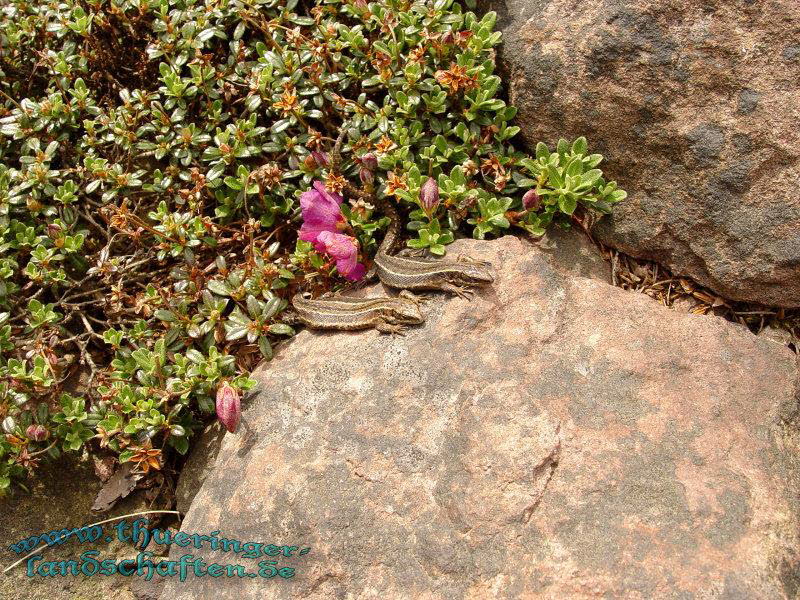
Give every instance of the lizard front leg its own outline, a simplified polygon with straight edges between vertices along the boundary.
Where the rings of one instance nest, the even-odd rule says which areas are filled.
[[[486,261],[469,256],[470,255],[459,254],[456,258],[456,262],[464,263],[479,264],[486,264]]]
[[[303,324],[297,312],[292,309],[287,309],[282,312],[281,316],[281,320],[285,323],[291,325],[298,325]]]
[[[397,252],[397,256],[407,257],[422,258],[432,258],[432,255],[429,254],[425,248],[419,249],[408,248],[404,248]]]
[[[443,283],[440,287],[441,290],[451,293],[467,300],[471,301],[475,293],[474,290],[467,287],[458,286],[450,283]]]
[[[428,297],[419,296],[410,291],[406,289],[402,289],[399,294],[400,297],[407,299],[413,302],[418,306],[422,306],[424,304],[428,301]]]
[[[387,321],[380,321],[375,325],[375,329],[381,333],[395,335],[399,335],[404,336],[405,334],[406,327],[395,323],[391,323]]]

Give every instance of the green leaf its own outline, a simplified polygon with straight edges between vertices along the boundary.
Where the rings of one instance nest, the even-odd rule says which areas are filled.
[[[267,360],[271,360],[273,357],[273,352],[272,347],[269,340],[266,336],[260,336],[258,342],[258,346],[261,353],[263,357]]]
[[[208,290],[218,295],[223,296],[229,296],[232,291],[231,287],[227,283],[217,280],[212,280],[207,283],[206,286]]]
[[[577,207],[577,200],[568,196],[561,195],[558,200],[559,209],[565,214],[572,215]]]
[[[200,364],[204,362],[205,358],[203,354],[194,348],[193,348],[186,351],[186,356],[188,359],[196,364]]]
[[[585,137],[579,137],[573,142],[572,147],[572,154],[581,154],[585,155],[588,149],[588,145],[587,141]]]
[[[177,450],[179,454],[184,455],[186,454],[189,448],[189,441],[187,437],[183,436],[178,437],[172,436],[169,440],[171,445]]]
[[[589,188],[595,184],[602,176],[602,171],[598,169],[594,169],[581,174],[581,187]]]
[[[548,176],[548,180],[551,186],[555,188],[564,188],[564,180],[559,172],[557,168],[552,165],[548,165],[547,170]]]
[[[441,135],[437,135],[433,141],[434,145],[441,155],[446,155],[448,150],[448,145],[446,139]]]
[[[286,324],[282,323],[275,323],[270,325],[268,329],[270,333],[278,335],[294,335],[295,331],[292,327]]]
[[[226,166],[224,162],[219,162],[212,167],[206,174],[207,181],[213,181],[219,178],[225,170]]]
[[[459,165],[453,168],[450,173],[450,178],[456,186],[462,186],[466,185],[466,179],[462,167]]]
[[[169,322],[173,322],[177,320],[177,316],[172,312],[168,310],[161,309],[157,309],[154,313],[154,317],[162,321]]]
[[[224,179],[224,183],[230,188],[236,190],[241,190],[243,186],[240,180],[234,177],[230,176],[226,176]]]
[[[535,153],[537,159],[548,159],[550,155],[549,148],[548,150],[547,145],[542,142],[538,142],[536,146]]]
[[[508,220],[505,216],[497,214],[489,218],[489,222],[498,227],[505,228],[509,228],[510,224]]]

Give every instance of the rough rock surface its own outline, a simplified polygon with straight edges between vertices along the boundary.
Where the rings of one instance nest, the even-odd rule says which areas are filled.
[[[25,482],[31,489],[30,495],[17,487],[6,497],[0,498],[0,572],[26,555],[13,553],[8,546],[29,537],[56,530],[83,526],[108,518],[142,510],[142,497],[135,492],[112,509],[109,513],[99,515],[90,510],[102,484],[95,474],[90,461],[82,461],[69,454],[64,454],[61,459],[44,464],[37,469],[35,479]],[[132,578],[119,575],[88,577],[84,575],[57,577],[27,576],[25,562],[4,575],[0,575],[0,597],[4,600],[82,600],[92,598],[113,598],[117,600],[135,600],[131,590]],[[92,544],[72,541],[42,551],[42,561],[33,563],[36,567],[48,561],[77,560],[82,552],[98,550],[103,557],[118,560],[134,558],[137,553],[134,548],[114,539],[109,543],[101,539]]]
[[[527,143],[546,141],[552,146],[559,137],[588,136],[591,148],[606,155],[605,171],[629,192],[629,198],[598,226],[600,238],[632,255],[658,261],[678,273],[689,276],[727,298],[788,307],[800,306],[800,53],[800,13],[796,0],[487,0],[481,7],[498,11],[505,40],[499,56],[511,100],[519,109],[518,120]]]
[[[212,469],[220,448],[224,432],[217,422],[207,426],[197,439],[193,439],[192,449],[182,469],[176,488],[176,509],[182,513],[187,512],[196,493]]]
[[[181,528],[188,533],[220,532],[225,538],[312,549],[305,556],[278,557],[279,565],[297,568],[293,579],[210,578],[167,579],[162,598],[475,598],[794,598],[800,588],[800,519],[795,356],[790,351],[723,320],[670,311],[646,297],[554,268],[556,258],[517,238],[507,237],[493,242],[457,241],[453,251],[491,260],[499,270],[496,283],[471,301],[435,295],[427,306],[427,324],[395,338],[376,333],[301,333],[257,373],[261,388],[245,406],[241,431],[225,436],[213,470],[195,498]],[[257,561],[222,552],[173,547],[171,558],[189,553],[220,564],[242,564],[255,574]]]

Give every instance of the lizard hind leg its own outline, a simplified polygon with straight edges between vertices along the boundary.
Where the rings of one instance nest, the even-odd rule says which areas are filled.
[[[377,268],[373,265],[367,273],[359,280],[354,283],[350,288],[355,290],[362,289],[371,283],[377,280]]]

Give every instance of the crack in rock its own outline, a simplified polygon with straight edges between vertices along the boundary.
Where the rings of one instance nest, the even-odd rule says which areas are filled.
[[[546,473],[546,478],[543,486],[541,490],[530,505],[524,509],[521,518],[522,524],[527,524],[538,507],[547,490],[550,483],[558,466],[562,447],[560,433],[560,423],[556,429],[557,442],[548,454],[534,469],[534,474],[538,480],[542,473]]]

